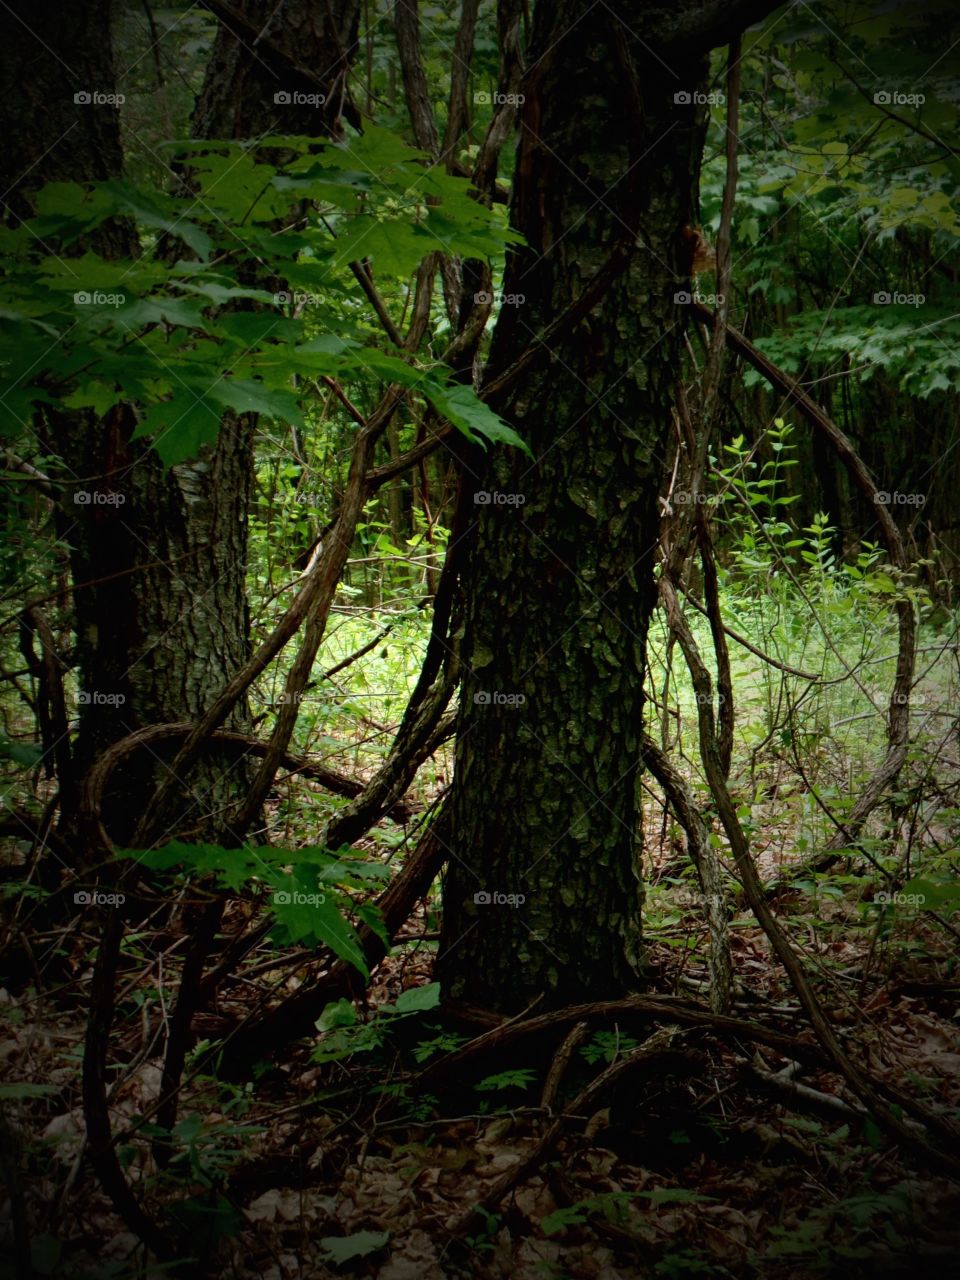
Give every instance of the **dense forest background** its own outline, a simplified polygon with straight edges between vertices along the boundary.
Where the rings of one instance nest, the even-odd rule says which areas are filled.
[[[954,1274],[960,1254],[960,972],[960,398],[960,13],[947,3],[498,0],[203,0],[156,7],[150,0],[0,3],[0,272],[0,765],[1,1275],[79,1280],[137,1277],[772,1277]]]

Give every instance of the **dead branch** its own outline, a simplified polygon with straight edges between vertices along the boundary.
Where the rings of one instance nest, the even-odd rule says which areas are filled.
[[[916,656],[916,621],[912,604],[906,598],[896,601],[899,638],[896,672],[888,711],[888,748],[886,757],[821,855],[811,863],[814,870],[826,870],[836,861],[839,851],[853,843],[865,822],[899,774],[905,760],[909,739],[909,711]],[[853,482],[873,508],[890,561],[902,574],[909,572],[909,563],[902,539],[887,506],[879,501],[877,484],[847,436],[793,378],[775,365],[740,332],[728,323],[726,331],[728,346],[745,359],[790,403],[794,405],[813,428],[820,433],[846,468]],[[693,307],[694,316],[706,326],[714,323],[713,313],[697,302]]]
[[[440,1077],[454,1073],[460,1074],[465,1062],[481,1054],[502,1050],[517,1039],[551,1030],[572,1022],[628,1016],[706,1029],[716,1034],[763,1044],[788,1058],[823,1065],[827,1060],[820,1046],[814,1041],[790,1036],[757,1022],[730,1015],[714,1013],[702,1004],[680,997],[656,996],[633,996],[607,1001],[597,1001],[548,1012],[531,1018],[500,1019],[490,1029],[456,1050],[432,1062],[416,1077],[419,1089],[430,1091]],[[463,1017],[465,1011],[473,1021],[497,1016],[474,1010],[463,1011],[457,1004],[443,1004],[442,1009],[454,1017]]]
[[[165,741],[188,737],[193,727],[192,722],[171,722],[137,730],[110,746],[97,760],[84,781],[81,806],[88,822],[94,824],[98,833],[98,843],[103,851],[110,851],[111,842],[100,821],[100,802],[109,775],[130,755],[141,749],[148,749]],[[334,793],[353,799],[363,794],[366,784],[306,758],[284,753],[279,764],[292,775],[298,774],[318,783]],[[215,730],[208,740],[211,746],[234,746],[253,756],[266,756],[268,744],[252,735],[232,730]],[[412,809],[400,799],[384,811],[399,822],[408,822],[413,815]]]
[[[548,1072],[541,1095],[540,1106],[545,1112],[550,1112],[561,1082],[573,1053],[585,1038],[589,1030],[589,1024],[586,1020],[575,1024],[566,1035],[555,1056]]]
[[[722,869],[710,843],[710,831],[685,780],[666,755],[648,735],[644,735],[642,748],[644,764],[653,774],[663,789],[669,804],[685,832],[690,859],[694,866],[704,898],[704,915],[708,925],[710,944],[708,955],[711,1008],[718,1013],[729,1013],[733,984],[733,979],[725,905],[726,897],[722,880]]]
[[[661,579],[661,594],[668,612],[669,625],[677,636],[698,695],[699,745],[704,770],[750,906],[782,964],[819,1041],[834,1066],[887,1132],[935,1166],[953,1174],[960,1172],[960,1157],[954,1154],[958,1135],[938,1116],[928,1111],[923,1115],[928,1132],[939,1134],[942,1143],[939,1147],[919,1136],[881,1097],[871,1078],[852,1062],[840,1044],[829,1019],[809,983],[800,960],[770,908],[720,764],[714,727],[710,676],[667,576]]]
[[[641,1066],[646,1066],[667,1054],[672,1053],[681,1033],[676,1026],[667,1026],[658,1029],[640,1046],[606,1068],[569,1105],[570,1115],[588,1114],[598,1098],[621,1076]],[[554,1119],[533,1149],[520,1161],[505,1171],[491,1186],[478,1205],[472,1207],[458,1219],[450,1229],[453,1236],[463,1235],[473,1221],[478,1209],[491,1211],[539,1166],[559,1139],[567,1123],[567,1116],[561,1115]]]

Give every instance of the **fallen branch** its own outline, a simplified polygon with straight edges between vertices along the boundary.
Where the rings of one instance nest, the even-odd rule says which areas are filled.
[[[680,1034],[677,1027],[667,1026],[658,1029],[640,1046],[613,1063],[598,1075],[570,1104],[569,1112],[572,1116],[588,1114],[601,1094],[623,1075],[673,1052]],[[490,1212],[498,1206],[505,1196],[528,1177],[542,1162],[559,1139],[568,1120],[567,1115],[561,1115],[554,1119],[535,1146],[525,1157],[505,1171],[490,1187],[479,1203],[463,1213],[450,1229],[453,1237],[465,1234],[479,1210]]]
[[[741,1038],[770,1047],[790,1059],[810,1062],[822,1066],[827,1060],[816,1042],[787,1035],[760,1023],[729,1015],[715,1014],[704,1005],[679,997],[649,996],[631,996],[615,1000],[591,1002],[545,1013],[528,1019],[517,1018],[505,1020],[456,1050],[436,1060],[421,1071],[416,1081],[418,1089],[429,1091],[439,1076],[461,1069],[466,1061],[479,1054],[502,1049],[517,1039],[547,1031],[571,1022],[619,1017],[628,1015],[707,1029],[717,1034]],[[445,1004],[441,1009],[456,1017],[461,1016],[457,1004]],[[481,1011],[467,1010],[470,1021],[486,1015]]]
[[[84,783],[82,808],[88,822],[94,822],[99,831],[99,842],[104,851],[111,851],[112,844],[100,821],[100,799],[109,776],[127,757],[139,750],[151,748],[164,741],[185,738],[195,726],[190,722],[172,722],[138,729],[107,748],[90,770]],[[352,799],[363,794],[365,784],[311,760],[284,752],[280,762],[290,775],[298,774],[320,784],[333,793]],[[215,730],[208,739],[210,746],[234,746],[251,755],[265,756],[269,744],[252,735],[233,730]],[[412,808],[399,799],[386,812],[398,822],[408,822],[413,816]]]
[[[852,1106],[836,1096],[811,1088],[783,1073],[773,1073],[751,1066],[749,1076],[767,1090],[787,1099],[785,1105],[793,1105],[800,1110],[812,1110],[832,1118],[838,1117],[862,1123],[868,1114],[862,1106]]]
[[[575,1024],[564,1038],[548,1072],[541,1095],[540,1106],[546,1113],[551,1111],[561,1082],[573,1053],[585,1038],[589,1030],[589,1023],[585,1020]]]
[[[573,1022],[632,1017],[701,1028],[712,1034],[734,1040],[738,1039],[767,1047],[794,1063],[808,1064],[812,1067],[835,1069],[832,1057],[817,1040],[791,1036],[753,1020],[714,1013],[703,1005],[681,997],[653,996],[634,996],[567,1007],[530,1018],[520,1015],[510,1018],[482,1009],[443,1001],[441,1011],[455,1021],[489,1028],[466,1044],[429,1064],[416,1079],[417,1087],[425,1092],[434,1089],[440,1076],[452,1072],[462,1074],[463,1064],[478,1055],[501,1050],[518,1039],[546,1032]],[[888,1081],[877,1080],[876,1089],[898,1107],[922,1123],[930,1123],[931,1114],[911,1093]],[[949,1127],[933,1116],[934,1124],[941,1124],[945,1136],[957,1143],[959,1136]],[[910,1121],[905,1121],[912,1134],[920,1132]]]

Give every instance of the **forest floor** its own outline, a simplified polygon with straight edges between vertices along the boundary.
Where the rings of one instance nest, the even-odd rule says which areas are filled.
[[[570,1016],[537,1031],[498,1032],[494,1014],[442,1006],[432,977],[441,902],[435,890],[411,915],[359,1006],[340,1001],[314,1035],[270,1055],[238,1084],[211,1073],[203,1057],[261,1006],[294,993],[316,966],[314,949],[261,944],[223,977],[216,995],[194,1016],[170,1163],[160,1169],[149,1127],[161,1093],[162,1054],[190,927],[181,912],[187,889],[125,937],[111,1046],[110,1119],[125,1176],[152,1218],[177,1224],[204,1263],[194,1276],[306,1280],[347,1275],[381,1280],[741,1277],[759,1280],[960,1275],[960,1191],[954,1181],[880,1130],[822,1052],[784,972],[731,875],[730,944],[736,986],[731,1023],[710,1015],[705,929],[681,835],[657,792],[647,787],[643,821],[647,981],[632,1007]],[[955,1125],[960,1121],[960,908],[955,863],[960,767],[956,754],[956,646],[951,632],[917,692],[921,713],[897,793],[860,838],[868,858],[794,881],[770,901],[847,1055],[886,1093]],[[95,911],[53,913],[29,873],[27,842],[6,841],[3,859],[5,954],[14,958],[0,988],[0,1160],[12,1191],[0,1199],[0,1280],[22,1280],[13,1260],[13,1219],[29,1224],[35,1273],[56,1280],[127,1280],[189,1274],[149,1260],[91,1172],[85,1138],[80,1075],[99,925]],[[746,669],[736,671],[745,701],[734,779],[757,864],[768,884],[823,843],[829,830],[812,794],[840,805],[883,756],[882,687],[856,695],[842,684],[809,705],[806,730],[777,728],[783,692]],[[397,643],[388,660],[405,664],[385,682],[377,653],[352,669],[337,719],[326,702],[308,703],[297,749],[360,780],[376,771],[419,663],[413,646]],[[279,786],[270,804],[271,841],[283,850],[311,844],[332,808],[319,787],[292,780]],[[451,776],[449,745],[422,769],[409,799],[421,817]],[[361,845],[362,856],[396,867],[408,832],[384,819]],[[224,933],[253,926],[263,918],[262,893],[248,886],[227,904]],[[706,798],[673,713],[665,723],[693,786]],[[906,893],[917,874],[931,876],[925,911]],[[347,627],[342,651],[357,649],[367,633]],[[889,662],[888,636],[871,640]]]
[[[314,1061],[331,1032],[295,1047],[246,1086],[188,1074],[179,1112],[184,1157],[159,1178],[145,1142],[128,1139],[121,1149],[128,1177],[158,1217],[173,1205],[198,1242],[221,1237],[206,1275],[287,1280],[353,1275],[389,1280],[439,1280],[443,1277],[759,1277],[952,1275],[960,1265],[960,1191],[888,1141],[824,1064],[763,934],[746,919],[734,922],[732,946],[739,991],[732,1013],[806,1043],[805,1063],[730,1031],[682,1027],[666,1050],[629,1074],[581,1113],[568,1110],[585,1083],[647,1039],[657,1024],[647,1015],[589,1020],[546,1107],[543,1081],[573,1023],[445,1061],[488,1027],[440,1007],[394,1024],[374,1011],[431,982],[430,921],[422,907],[367,992],[369,1042],[327,1063]],[[43,996],[2,994],[3,1068],[7,1080],[42,1082],[48,1091],[7,1104],[8,1122],[17,1129],[29,1219],[43,1225],[40,1274],[73,1278],[159,1276],[168,1272],[149,1265],[84,1164],[80,1077],[85,1011],[76,996],[87,981],[91,939],[74,935],[65,950],[74,977]],[[793,928],[819,978],[816,988],[847,1048],[878,1080],[893,1082],[945,1115],[960,1115],[960,1000],[955,937],[918,914],[890,929],[851,928],[850,907],[833,901],[835,929]],[[145,1015],[119,1026],[117,1056],[129,1064],[110,1099],[115,1133],[154,1104],[160,1087],[160,1060],[151,1052]],[[701,1009],[697,949],[676,944],[679,935],[699,939],[700,926],[668,919],[651,930],[649,994]],[[194,1023],[201,1038],[228,1035],[276,970],[258,971],[255,962],[226,983],[215,1006]],[[128,954],[129,999],[146,1007],[155,977]],[[784,923],[807,907],[790,894],[777,905]],[[538,1152],[547,1126],[563,1116],[555,1144]],[[154,944],[175,956],[177,939],[170,931]]]

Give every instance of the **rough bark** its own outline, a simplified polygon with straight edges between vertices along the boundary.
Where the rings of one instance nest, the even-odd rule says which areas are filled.
[[[89,698],[103,692],[124,698],[119,705],[81,705],[76,758],[81,774],[111,744],[142,726],[199,715],[226,671],[241,666],[249,651],[245,592],[246,522],[253,423],[249,416],[224,422],[216,447],[206,449],[199,458],[164,471],[154,455],[128,442],[134,415],[129,411],[105,423],[90,423],[86,431],[71,431],[59,443],[73,473],[113,472],[109,486],[127,497],[122,508],[78,506],[72,537],[73,580],[110,579],[75,594],[78,682]],[[175,820],[183,830],[219,839],[222,825],[206,816],[243,793],[243,765],[231,769],[223,758],[210,757],[178,798]],[[118,774],[106,799],[105,813],[116,840],[128,836],[159,766],[149,756]],[[231,717],[228,728],[248,728],[245,703]]]
[[[36,191],[49,180],[85,181],[115,177],[122,166],[117,107],[77,103],[73,95],[96,90],[107,95],[115,92],[111,52],[108,0],[91,0],[83,5],[62,5],[53,0],[11,0],[1,11],[0,72],[4,88],[0,103],[4,136],[2,160],[4,216],[17,220],[32,214]]]
[[[422,57],[417,0],[396,0],[394,25],[406,103],[416,144],[435,156],[439,149],[439,141],[429,88]]]
[[[52,414],[42,428],[47,446],[63,458],[68,481],[60,511],[61,533],[70,544],[73,581],[108,580],[76,593],[74,603],[80,701],[75,764],[80,776],[108,746],[145,725],[200,717],[226,674],[240,667],[250,654],[245,596],[246,525],[255,421],[248,416],[224,418],[216,446],[165,473],[152,451],[130,441],[136,412],[127,406],[102,421],[76,414]],[[2,14],[5,83],[23,86],[3,97],[4,134],[9,141],[2,169],[8,218],[28,216],[36,189],[49,180],[88,181],[116,177],[123,167],[116,107],[73,102],[74,91],[115,92],[107,2],[99,1],[79,7],[22,3]],[[276,7],[261,0],[244,5],[243,17],[268,44],[254,50],[250,31],[221,27],[194,116],[196,136],[256,137],[271,131],[321,133],[335,132],[345,94],[342,54],[355,43],[358,2],[323,8],[304,3]],[[243,766],[213,754],[191,776],[167,817],[190,835],[230,839],[226,808],[246,792]],[[109,825],[116,841],[129,836],[149,787],[164,768],[144,757],[117,774],[105,799]],[[130,227],[109,226],[94,247],[107,256],[132,256],[138,250]],[[124,496],[122,507],[76,503],[75,495],[99,487]],[[316,76],[306,88],[282,57],[283,49],[295,61],[308,56]],[[231,730],[248,728],[244,702],[225,721]],[[274,100],[282,92],[323,98],[325,103]]]
[[[506,449],[476,459],[468,490],[523,496],[523,504],[480,504],[464,579],[468,604],[463,652],[464,682],[451,810],[452,854],[444,892],[444,921],[438,967],[448,997],[511,1011],[542,995],[550,1005],[634,989],[642,967],[639,866],[636,854],[645,633],[655,599],[652,574],[658,527],[656,498],[687,317],[673,293],[687,287],[681,263],[683,227],[694,222],[705,113],[695,102],[674,102],[676,91],[702,89],[706,58],[688,51],[665,67],[661,50],[635,35],[635,4],[621,21],[603,6],[588,12],[566,0],[536,10],[511,214],[530,245],[509,260],[504,293],[524,296],[524,304],[501,309],[490,365],[501,370],[578,295],[618,242],[632,241],[625,268],[588,319],[552,346],[551,359],[529,368],[498,407],[529,443],[534,460]],[[476,902],[477,892],[525,895],[521,905]]]
[[[197,137],[249,138],[270,132],[339,137],[342,117],[356,123],[359,118],[348,91],[347,75],[358,48],[359,0],[332,0],[330,4],[307,0],[284,0],[283,5],[267,0],[240,0],[233,4],[204,0],[205,5],[221,20],[204,83],[196,104],[194,122]]]

